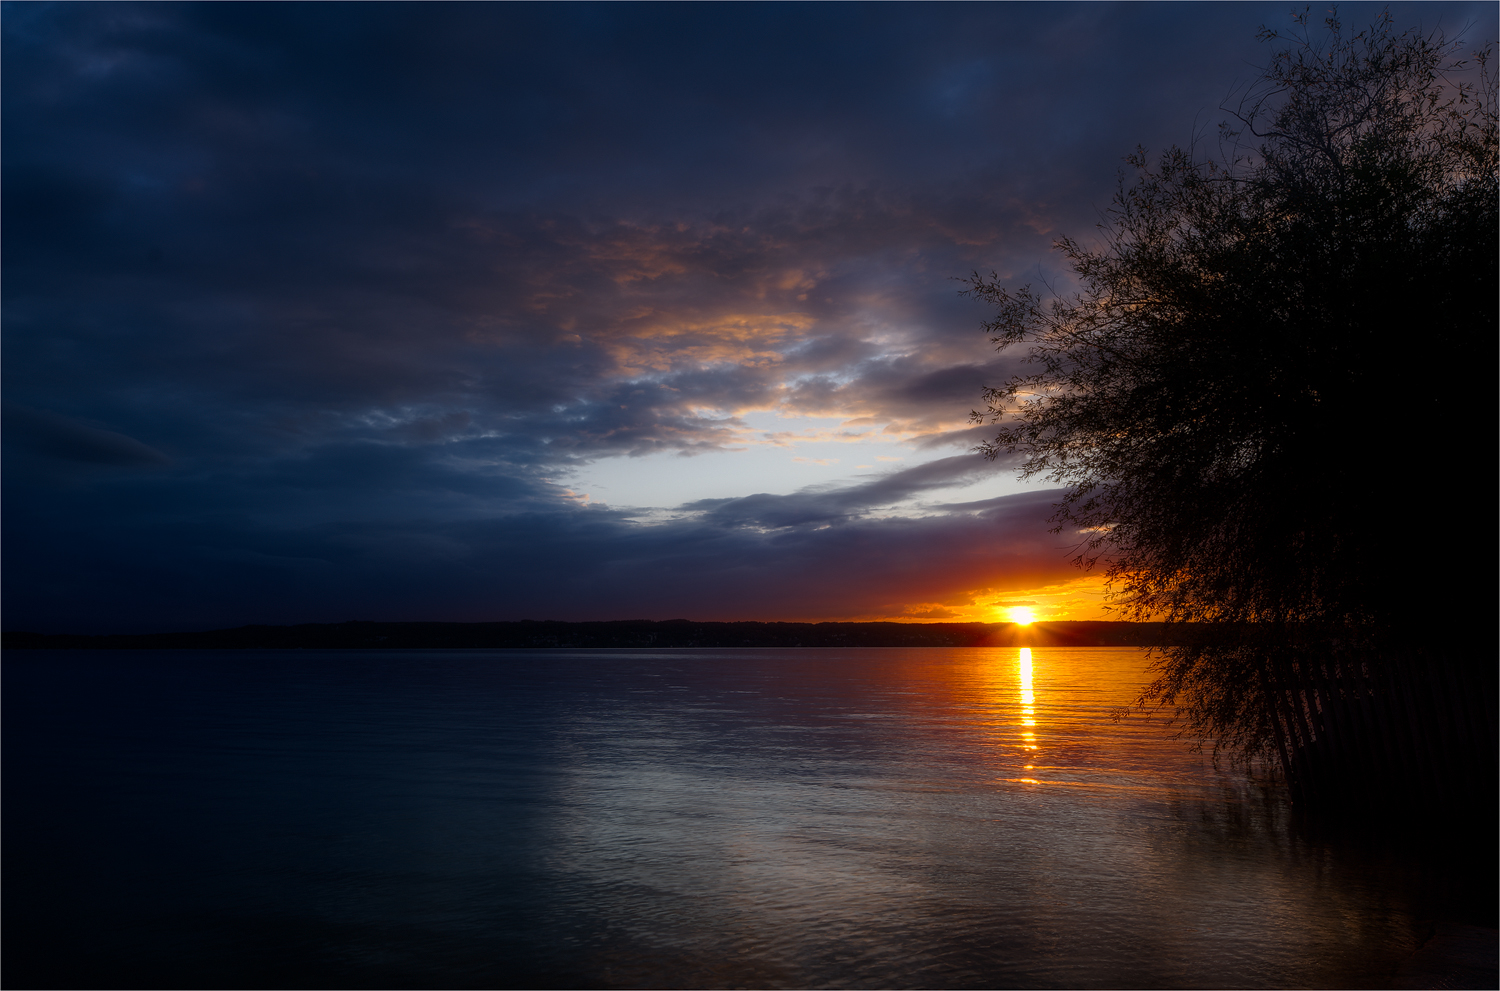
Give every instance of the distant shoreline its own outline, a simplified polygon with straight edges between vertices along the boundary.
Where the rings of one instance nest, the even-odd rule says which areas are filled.
[[[587,622],[533,621],[478,623],[398,622],[354,622],[284,626],[257,625],[199,632],[99,635],[49,634],[10,632],[0,635],[0,644],[9,649],[315,649],[512,648],[833,647],[1011,647],[1160,646],[1183,642],[1193,630],[1181,624],[1092,621],[1037,622],[1032,624],[996,623],[713,622],[632,620]]]

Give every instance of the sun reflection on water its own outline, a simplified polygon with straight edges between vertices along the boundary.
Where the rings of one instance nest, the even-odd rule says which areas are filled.
[[[1037,750],[1034,728],[1036,724],[1033,685],[1032,655],[1030,647],[1021,647],[1019,653],[1019,668],[1022,711],[1022,725],[1026,728],[1022,734],[1027,750]]]

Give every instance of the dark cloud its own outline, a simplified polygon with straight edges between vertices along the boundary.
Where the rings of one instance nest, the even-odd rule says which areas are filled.
[[[131,437],[56,414],[6,403],[3,409],[3,422],[6,441],[44,458],[95,466],[120,467],[150,467],[168,464],[170,460],[165,454]]]
[[[985,595],[1076,578],[1063,540],[1045,531],[1054,492],[996,499],[976,512],[881,520],[849,516],[821,523],[816,517],[767,529],[709,515],[647,526],[605,509],[516,511],[461,519],[380,518],[379,505],[352,508],[346,520],[305,526],[273,525],[257,518],[255,500],[203,506],[195,516],[151,514],[145,492],[135,491],[129,529],[112,520],[77,517],[72,506],[32,507],[31,518],[50,523],[49,512],[69,521],[72,539],[56,543],[51,526],[9,529],[6,556],[28,579],[8,586],[8,606],[27,618],[29,628],[102,631],[201,628],[248,622],[286,623],[359,618],[467,620],[538,618],[601,619],[660,616],[666,605],[702,619],[855,619],[906,614],[912,603],[969,605]],[[78,602],[90,603],[87,615],[77,613]],[[316,482],[303,498],[317,500]]]
[[[789,495],[757,494],[735,498],[701,500],[683,505],[682,510],[703,512],[709,522],[722,526],[745,526],[765,528],[787,528],[843,521],[862,516],[871,510],[896,504],[923,492],[973,480],[1010,465],[990,463],[970,455],[945,458],[873,478],[858,485],[833,488],[820,487],[808,488]]]
[[[1028,499],[888,511],[995,470],[963,452],[987,434],[965,423],[982,384],[1003,381],[1016,366],[989,351],[977,326],[985,316],[953,279],[975,270],[1067,288],[1048,246],[1058,233],[1089,234],[1124,152],[1188,139],[1264,55],[1254,29],[1286,18],[1279,5],[887,5],[865,6],[26,4],[6,7],[0,68],[4,225],[6,623],[10,626],[189,625],[277,618],[728,615],[707,590],[736,595],[737,618],[871,615],[918,601],[935,617],[966,590],[1052,572],[1045,528]],[[757,416],[824,416],[842,438],[866,431],[947,458],[878,478],[696,504],[678,522],[646,526],[574,498],[567,472],[612,458],[730,450],[780,439]],[[1495,35],[1493,5],[1395,6],[1397,20]],[[1043,536],[1012,560],[1024,519]],[[1346,20],[1373,17],[1375,5],[1344,6]]]

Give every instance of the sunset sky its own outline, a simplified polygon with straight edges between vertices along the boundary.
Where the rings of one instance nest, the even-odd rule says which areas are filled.
[[[988,432],[966,423],[984,384],[1001,384],[1017,366],[993,352],[979,326],[990,314],[954,281],[975,270],[1067,290],[1053,238],[1093,234],[1127,152],[1195,141],[1211,152],[1223,109],[1269,57],[1256,28],[1290,26],[1287,4],[1140,5],[6,5],[3,12],[4,626],[11,631],[131,632],[358,619],[999,620],[1026,604],[1042,619],[1103,617],[1098,579],[1070,565],[1078,534],[1047,532],[1054,490],[970,451]],[[1480,40],[1496,37],[1495,3],[1391,4],[1396,22]],[[1367,24],[1380,5],[1342,4],[1345,24]]]

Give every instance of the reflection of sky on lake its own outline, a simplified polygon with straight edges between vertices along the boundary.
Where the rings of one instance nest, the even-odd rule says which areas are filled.
[[[794,661],[768,662],[764,651],[733,658],[763,668],[707,679],[727,683],[706,695],[704,674],[682,668],[641,692],[635,712],[598,711],[568,731],[550,855],[569,911],[597,912],[630,950],[615,949],[611,965],[646,975],[660,953],[688,953],[696,984],[840,984],[1201,985],[1221,978],[1253,984],[1320,980],[1405,944],[1392,919],[1364,919],[1374,945],[1350,947],[1347,916],[1367,893],[1358,877],[1328,878],[1294,860],[1280,802],[1206,765],[1153,723],[1110,718],[1140,684],[1138,652],[1037,649],[1034,661],[1014,650],[864,652],[856,666],[841,652],[800,652]]]
[[[1034,649],[1028,670],[1017,649],[543,652],[140,652],[11,660],[6,688],[7,910],[34,947],[67,943],[76,978],[240,974],[244,985],[479,986],[1372,986],[1413,943],[1413,913],[1400,870],[1297,839],[1281,800],[1191,754],[1156,722],[1111,718],[1140,685],[1143,658],[1136,651]]]

